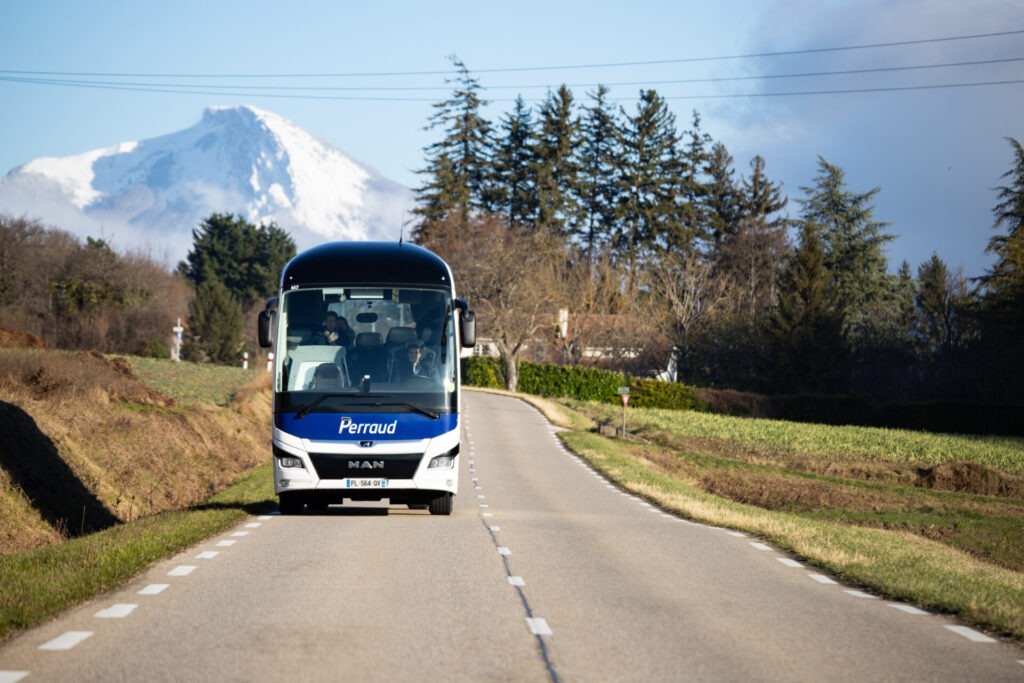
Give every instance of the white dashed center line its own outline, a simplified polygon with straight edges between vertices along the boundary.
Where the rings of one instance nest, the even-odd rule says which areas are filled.
[[[37,649],[44,650],[69,650],[93,635],[93,632],[79,631],[70,631],[42,645]]]
[[[219,551],[204,551],[197,555],[195,559],[212,559],[219,555]]]
[[[108,608],[97,612],[94,616],[98,618],[113,619],[124,618],[130,615],[138,606],[137,604],[116,604]]]
[[[508,579],[509,584],[513,586],[525,586],[525,582],[523,578],[519,576],[509,576]]]
[[[530,631],[533,635],[543,636],[544,635],[551,635],[554,634],[544,618],[526,618],[527,624]]]
[[[499,554],[503,556],[507,556],[511,555],[511,552],[509,548],[505,547],[498,547],[497,550]]]

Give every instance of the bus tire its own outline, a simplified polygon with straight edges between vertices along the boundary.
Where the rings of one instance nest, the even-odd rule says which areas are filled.
[[[431,515],[451,515],[453,507],[453,495],[450,493],[443,493],[432,499],[429,504],[429,511]]]
[[[301,513],[303,509],[304,503],[303,499],[296,493],[282,493],[278,495],[279,501],[279,511],[281,515],[293,515]]]

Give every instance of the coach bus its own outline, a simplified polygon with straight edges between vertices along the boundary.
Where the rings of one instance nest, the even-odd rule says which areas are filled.
[[[349,501],[383,501],[444,515],[451,514],[458,489],[458,457],[460,449],[460,351],[475,344],[475,316],[464,299],[457,299],[450,267],[428,249],[406,243],[339,242],[320,245],[296,256],[283,269],[278,296],[271,299],[258,317],[259,345],[273,349],[273,417],[272,448],[275,491],[282,514],[295,514]]]

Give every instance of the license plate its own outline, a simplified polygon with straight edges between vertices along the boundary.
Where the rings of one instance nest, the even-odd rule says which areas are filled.
[[[384,478],[349,478],[351,479],[344,479],[346,488],[387,488],[387,484],[388,480]]]

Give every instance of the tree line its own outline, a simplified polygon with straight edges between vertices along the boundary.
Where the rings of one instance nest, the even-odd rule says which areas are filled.
[[[178,318],[184,318],[185,329],[182,359],[236,365],[243,351],[252,349],[244,330],[255,329],[255,313],[277,289],[280,272],[297,251],[291,236],[274,224],[257,226],[233,215],[214,213],[193,230],[193,248],[173,272],[146,255],[137,253],[119,254],[104,240],[87,237],[84,243],[68,232],[25,217],[0,216],[0,328],[33,334],[47,347],[65,349],[93,349],[106,353],[119,353],[168,358],[171,354],[172,329]]]
[[[973,281],[935,255],[915,268],[905,261],[891,274],[884,249],[895,238],[888,223],[875,218],[873,202],[880,189],[851,190],[842,168],[819,156],[817,176],[794,199],[796,217],[783,213],[791,204],[759,155],[750,160],[747,173],[739,175],[726,146],[703,131],[696,111],[685,131],[656,90],[642,90],[634,107],[612,107],[600,85],[580,103],[564,84],[533,108],[517,97],[511,110],[489,121],[480,81],[456,58],[452,95],[436,104],[427,126],[439,139],[425,148],[414,239],[452,261],[461,290],[475,299],[483,332],[499,348],[514,387],[517,359],[542,352],[560,362],[587,363],[586,349],[603,348],[602,363],[644,374],[672,364],[682,382],[770,393],[854,394],[884,397],[888,401],[927,400],[1021,401],[1021,361],[1016,350],[1022,328],[1024,252],[1024,159],[1019,141],[1008,138],[1016,159],[996,191],[995,228],[1002,231],[988,243],[997,265]],[[555,324],[558,309],[569,310],[573,325]]]

